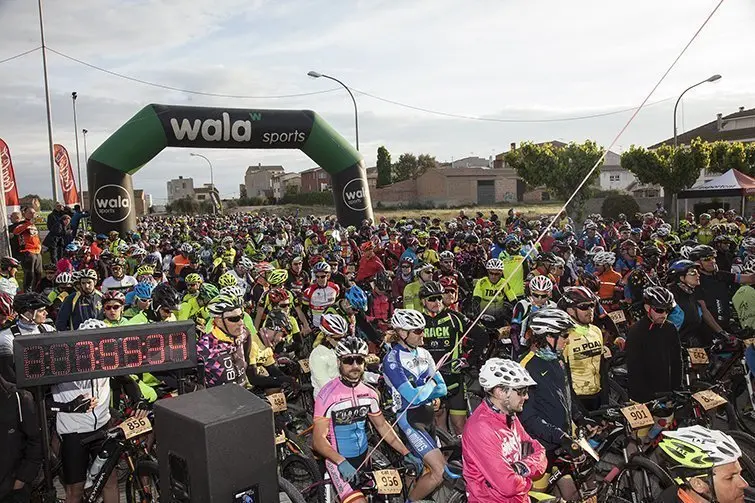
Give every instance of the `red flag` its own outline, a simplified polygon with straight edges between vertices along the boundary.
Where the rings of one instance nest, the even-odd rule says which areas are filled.
[[[8,212],[9,213],[20,210],[20,204],[13,166],[10,154],[9,148],[6,142],[0,139],[0,165],[2,168],[2,179],[5,195],[5,200]]]
[[[60,181],[63,192],[63,196],[64,204],[68,206],[73,206],[79,203],[79,199],[74,176],[69,156],[67,150],[61,144],[54,144],[54,160],[58,169]]]

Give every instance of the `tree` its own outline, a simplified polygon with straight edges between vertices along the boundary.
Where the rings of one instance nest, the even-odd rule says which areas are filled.
[[[565,200],[572,196],[581,183],[602,156],[604,149],[588,139],[585,143],[580,144],[572,142],[564,147],[556,147],[549,143],[541,144],[536,144],[529,142],[523,142],[520,147],[505,154],[505,162],[515,170],[520,178],[531,188],[544,186],[551,191],[558,197]],[[582,189],[577,193],[572,201],[572,205],[580,216],[585,201],[589,196],[588,187],[599,177],[599,166],[589,177]]]
[[[717,173],[725,173],[731,169],[735,169],[743,173],[751,176],[755,175],[755,144],[745,144],[741,142],[731,142],[717,141],[708,144],[710,157],[708,169],[712,172]]]
[[[393,165],[393,181],[396,182],[411,179],[415,179],[424,174],[427,170],[436,168],[438,164],[434,156],[426,154],[422,154],[417,157],[413,154],[409,153],[404,153],[399,158],[398,162]]]
[[[200,203],[189,196],[185,196],[185,197],[175,201],[173,203],[166,206],[166,210],[170,213],[185,214],[195,214],[199,212],[200,208]]]
[[[707,144],[698,139],[692,141],[690,145],[682,145],[675,149],[668,145],[663,145],[653,151],[632,145],[629,150],[623,153],[621,157],[621,166],[634,174],[641,183],[661,185],[664,189],[664,204],[668,207],[673,207],[674,200],[677,193],[692,186],[698,178],[702,169],[708,166],[709,156]]]
[[[377,188],[392,184],[392,173],[391,156],[388,150],[384,146],[378,147],[377,156]]]
[[[295,185],[287,185],[285,188],[285,196],[294,196],[298,194],[299,192],[299,187]]]

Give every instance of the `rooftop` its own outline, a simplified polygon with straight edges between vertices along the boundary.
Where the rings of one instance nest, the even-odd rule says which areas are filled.
[[[718,114],[717,118],[710,122],[686,132],[677,135],[677,140],[679,144],[688,144],[698,137],[704,141],[711,142],[720,140],[725,141],[755,141],[755,127],[736,127],[736,120],[746,119],[750,118],[755,119],[755,108],[747,109],[740,107],[739,111],[725,116]],[[673,145],[673,137],[650,146],[649,149],[655,149],[665,144],[669,145]]]

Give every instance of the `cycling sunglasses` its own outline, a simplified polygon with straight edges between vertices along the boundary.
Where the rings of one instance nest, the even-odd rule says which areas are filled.
[[[327,274],[318,274],[314,277],[321,279],[327,278]]]
[[[534,293],[533,292],[532,297],[541,299],[545,299],[551,296],[547,293],[543,294]]]
[[[413,329],[415,330],[410,330],[409,332],[415,335],[424,335],[424,329]]]
[[[594,303],[583,303],[585,304],[580,304],[576,306],[575,305],[576,309],[584,311],[596,308]]]
[[[665,314],[669,312],[669,310],[665,308],[659,308],[651,307],[652,311],[658,314]]]
[[[120,304],[109,304],[111,305],[107,305],[103,306],[103,309],[106,310],[116,310],[121,308],[123,306]]]
[[[365,361],[365,358],[361,356],[345,356],[340,359],[343,364],[350,365],[360,365],[358,366],[364,365]]]
[[[277,305],[277,307],[280,309],[286,309],[290,307],[290,303],[282,303]]]
[[[235,316],[229,316],[224,318],[224,319],[233,323],[236,323],[242,320],[243,318],[243,316],[239,315]]]
[[[442,296],[438,295],[434,296],[431,296],[426,298],[427,301],[432,302],[437,302],[442,300]]]

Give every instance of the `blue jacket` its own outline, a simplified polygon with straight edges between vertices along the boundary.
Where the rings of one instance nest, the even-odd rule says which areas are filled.
[[[56,320],[56,327],[58,331],[76,330],[83,321],[92,318],[98,318],[102,310],[102,294],[95,290],[92,294],[87,295],[77,292],[68,296],[62,304],[59,310]]]
[[[525,429],[529,435],[541,442],[547,451],[551,451],[559,446],[563,437],[571,434],[572,410],[573,410],[571,388],[564,368],[560,359],[548,360],[536,356],[534,352],[529,352],[521,359],[521,364],[538,384],[529,388],[529,397],[524,406],[520,419]]]

